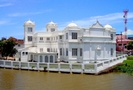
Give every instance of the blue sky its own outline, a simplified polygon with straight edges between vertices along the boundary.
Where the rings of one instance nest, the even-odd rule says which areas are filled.
[[[58,24],[58,26],[59,30],[63,30],[71,21],[74,21],[78,26],[87,28],[88,27],[94,23],[95,23],[97,19],[98,19],[101,24],[104,25],[107,23],[111,25],[112,27],[116,29],[116,33],[119,33],[124,31],[123,12],[123,10],[127,9],[129,10],[128,17],[128,25],[127,23],[128,28],[130,31],[130,33],[133,33],[133,5],[133,0],[0,0],[0,39],[1,37],[5,37],[7,38],[11,36],[15,37],[16,38],[23,39],[24,35],[23,29],[24,30],[23,26],[24,22],[30,19],[32,21],[36,23],[36,32],[39,31],[45,31],[45,27],[48,22],[52,21]]]

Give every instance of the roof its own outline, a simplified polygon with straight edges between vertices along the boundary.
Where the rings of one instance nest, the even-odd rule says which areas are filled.
[[[25,22],[24,25],[35,25],[35,23],[30,20],[29,20]]]
[[[126,35],[124,35],[118,34],[120,35],[116,35],[116,39],[122,39],[120,38],[125,39],[126,39]]]
[[[89,28],[103,28],[103,27],[99,22],[97,19],[96,23],[95,23]]]
[[[103,27],[106,28],[110,28],[108,29],[112,28],[112,26],[108,24],[107,24]]]
[[[22,39],[17,39],[16,43],[20,44],[24,44],[24,40]]]
[[[8,38],[14,41],[18,44],[24,44],[24,40],[23,39],[19,39],[12,37]]]
[[[51,21],[52,22],[47,23],[46,27],[47,26],[56,26],[57,24]]]
[[[77,27],[77,26],[73,21],[66,26],[68,27]]]

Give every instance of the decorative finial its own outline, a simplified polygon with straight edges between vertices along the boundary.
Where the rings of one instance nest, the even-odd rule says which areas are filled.
[[[98,19],[99,18],[96,18],[96,22],[99,22]]]

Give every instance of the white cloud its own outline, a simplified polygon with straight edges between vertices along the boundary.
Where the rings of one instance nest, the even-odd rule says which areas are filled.
[[[25,16],[34,15],[41,14],[46,12],[50,12],[52,10],[49,9],[44,11],[38,12],[34,12],[22,13],[18,13],[8,14],[8,16],[16,17],[21,16]]]
[[[14,4],[8,3],[6,4],[0,4],[0,7],[5,7],[13,5]]]
[[[126,34],[129,35],[133,35],[133,30],[128,29],[125,34],[125,31],[121,33],[124,35]]]
[[[94,23],[95,23],[98,18],[98,20],[99,22],[104,25],[104,24],[108,23],[112,25],[112,24],[121,23],[123,22],[123,15],[125,14],[121,13],[111,13],[113,14],[109,14],[101,16],[93,16],[86,19],[76,20],[74,20],[74,24],[75,23],[79,26],[84,27],[88,27]],[[59,25],[59,29],[62,29],[66,27],[70,22],[63,22],[65,23],[61,23],[57,24]],[[133,12],[129,12],[128,15],[128,19],[132,19],[133,17]]]
[[[0,21],[0,25],[3,25],[8,23],[8,21]]]

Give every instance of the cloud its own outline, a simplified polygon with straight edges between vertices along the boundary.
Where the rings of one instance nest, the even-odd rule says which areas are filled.
[[[123,22],[123,13],[113,13],[111,14],[104,15],[98,16],[94,16],[84,19],[78,20],[74,20],[74,24],[75,23],[79,26],[84,27],[88,27],[94,23],[95,23],[98,18],[98,20],[101,24],[105,24],[108,23],[112,25],[113,24],[119,23]],[[63,23],[59,23],[59,29],[63,29],[71,22],[65,22]],[[128,15],[128,19],[132,19],[133,17],[133,12],[129,12]],[[132,22],[131,20],[130,22]]]
[[[124,32],[126,31],[122,32],[123,35],[127,34],[128,35],[133,35],[133,30],[128,29],[126,33]]]
[[[8,21],[0,21],[0,25],[3,25],[8,23]]]
[[[14,4],[8,3],[6,4],[0,4],[0,7],[5,7],[13,5]]]
[[[34,15],[41,14],[46,12],[50,12],[52,10],[49,9],[44,11],[38,12],[34,12],[22,13],[18,13],[8,14],[8,16],[14,17],[25,16]]]

